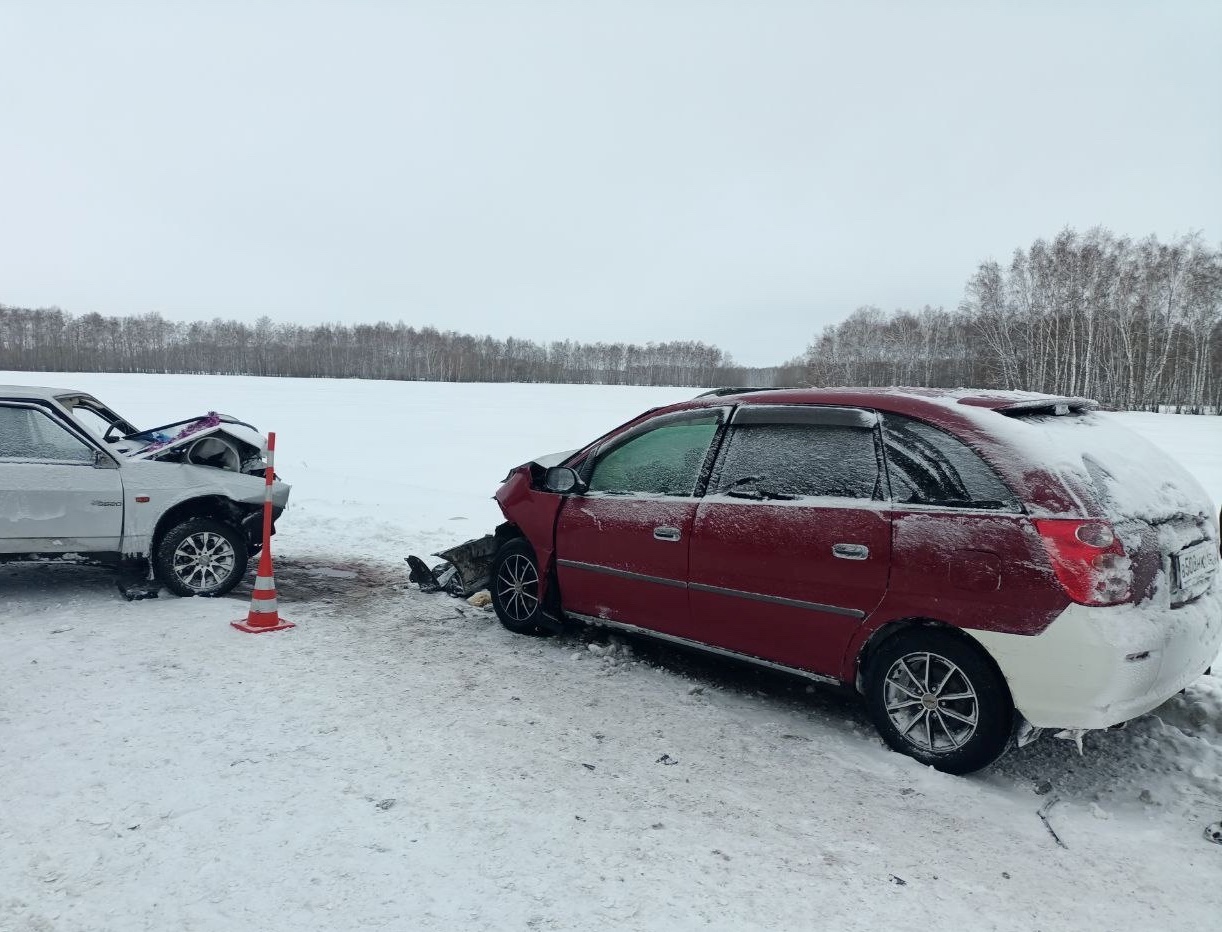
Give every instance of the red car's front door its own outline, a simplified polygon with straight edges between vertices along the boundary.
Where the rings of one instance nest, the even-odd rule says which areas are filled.
[[[697,511],[690,554],[689,585],[692,639],[791,666],[837,677],[845,649],[865,618],[880,603],[886,591],[891,555],[891,528],[884,492],[875,414],[855,409],[758,405],[738,408],[712,485]]]
[[[582,471],[590,487],[585,493],[568,496],[561,509],[556,526],[556,566],[564,611],[674,634],[685,631],[689,620],[687,585],[689,544],[698,501],[698,485],[723,416],[721,409],[702,409],[658,417],[609,442]]]
[[[561,511],[557,531],[557,572],[565,611],[675,634],[687,622],[688,612],[686,582],[690,536],[696,507],[695,499],[668,501],[644,499],[583,496],[568,499]]]

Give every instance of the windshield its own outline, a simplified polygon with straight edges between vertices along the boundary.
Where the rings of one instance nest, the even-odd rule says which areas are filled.
[[[91,433],[100,438],[104,436],[109,428],[114,427],[119,434],[134,433],[135,427],[118,415],[94,399],[78,395],[58,396],[57,401],[71,413],[75,421]]]

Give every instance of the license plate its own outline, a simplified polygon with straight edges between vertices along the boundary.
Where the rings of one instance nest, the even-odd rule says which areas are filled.
[[[1213,542],[1206,541],[1181,550],[1174,558],[1178,587],[1181,591],[1193,589],[1198,584],[1208,578],[1214,571],[1218,562],[1218,553]]]

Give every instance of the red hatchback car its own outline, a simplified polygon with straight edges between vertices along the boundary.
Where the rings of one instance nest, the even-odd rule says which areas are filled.
[[[557,630],[566,617],[653,636],[799,674],[814,680],[853,685],[862,693],[873,720],[888,746],[950,773],[973,772],[1047,727],[1074,732],[1111,726],[1151,710],[1208,670],[1222,644],[1222,585],[1218,584],[1219,532],[1207,494],[1176,463],[1082,399],[1014,393],[896,389],[721,391],[646,413],[575,452],[513,469],[496,495],[508,522],[499,528],[490,588],[496,613],[507,628],[524,634]]]

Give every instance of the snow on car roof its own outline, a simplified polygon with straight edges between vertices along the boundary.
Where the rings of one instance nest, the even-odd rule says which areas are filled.
[[[730,390],[697,396],[711,404],[722,403],[741,394],[744,404],[845,402],[850,397],[863,401],[879,399],[909,399],[927,402],[957,404],[1000,410],[1067,403],[1079,407],[1094,404],[1087,399],[1026,391],[959,388],[954,389],[896,386],[888,387],[829,386],[805,388],[748,389],[737,392]]]
[[[0,397],[12,399],[25,399],[45,401],[52,401],[63,395],[88,394],[81,391],[68,389],[20,385],[0,385]]]

